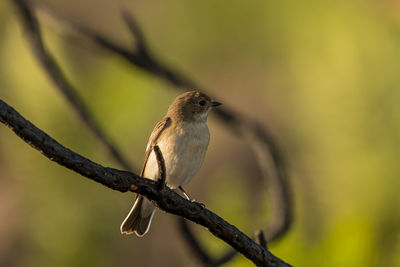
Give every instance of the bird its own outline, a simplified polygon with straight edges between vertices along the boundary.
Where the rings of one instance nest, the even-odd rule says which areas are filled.
[[[156,156],[153,148],[156,144],[162,153],[164,159],[166,171],[166,185],[172,189],[180,189],[187,199],[191,200],[182,187],[189,183],[202,164],[208,147],[210,136],[209,130],[207,124],[207,118],[210,110],[222,104],[220,102],[214,101],[204,93],[197,91],[188,91],[177,96],[173,102],[169,107],[166,115],[162,120],[157,123],[151,134],[147,145],[140,176],[154,180],[159,179],[158,174],[158,165]],[[130,234],[134,233],[140,237],[144,236],[149,230],[156,208],[150,200],[138,194],[131,210],[121,225],[120,230],[122,234]]]

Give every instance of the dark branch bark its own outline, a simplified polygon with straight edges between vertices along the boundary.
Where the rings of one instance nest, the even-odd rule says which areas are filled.
[[[145,196],[152,201],[159,208],[165,211],[185,218],[206,227],[212,234],[228,243],[235,249],[251,260],[258,266],[291,266],[270,253],[267,249],[261,246],[240,231],[234,226],[230,224],[215,214],[198,204],[186,200],[173,191],[166,187],[161,190],[158,189],[155,181],[141,177],[136,174],[126,171],[121,171],[116,169],[104,167],[66,148],[24,118],[10,106],[0,99],[0,121],[14,131],[14,133],[51,160],[109,188],[123,192],[131,191]]]
[[[158,168],[158,175],[159,179],[157,181],[157,186],[160,191],[165,185],[166,179],[166,171],[165,162],[161,151],[157,145],[156,144],[153,148],[154,151],[156,156]]]
[[[38,61],[39,61],[51,80],[75,111],[83,122],[94,135],[105,147],[111,155],[121,166],[127,170],[133,170],[132,165],[127,162],[116,147],[106,135],[87,107],[75,88],[66,78],[61,69],[49,51],[45,47],[37,19],[30,7],[25,0],[14,0],[16,6],[19,10],[21,20],[24,26],[26,35],[29,39],[29,43]]]

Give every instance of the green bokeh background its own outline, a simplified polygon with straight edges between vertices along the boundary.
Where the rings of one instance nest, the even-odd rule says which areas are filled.
[[[314,0],[298,1],[178,1],[88,1],[36,0],[39,5],[60,15],[85,25],[128,47],[133,42],[119,14],[122,6],[133,13],[143,28],[152,50],[164,61],[192,77],[211,92],[217,100],[263,122],[276,137],[288,163],[295,204],[295,221],[290,231],[279,241],[269,245],[271,252],[296,266],[400,266],[400,74],[400,4],[396,1],[318,1]],[[147,236],[141,239],[119,235],[119,225],[130,208],[134,196],[112,191],[51,162],[18,138],[6,127],[0,125],[0,266],[193,266],[193,260],[176,228],[176,218],[159,211]],[[42,11],[40,17],[46,43],[107,133],[135,166],[140,166],[148,136],[177,93],[171,86],[98,48]],[[108,166],[119,167],[85,128],[49,80],[32,55],[11,1],[0,1],[0,97],[39,127],[66,146],[97,162]],[[209,122],[212,138],[206,159],[200,172],[186,189],[197,200],[250,235],[268,221],[268,200],[252,153],[211,116]],[[196,225],[196,230],[214,256],[225,250],[227,246]],[[251,266],[251,262],[241,256],[225,266]]]

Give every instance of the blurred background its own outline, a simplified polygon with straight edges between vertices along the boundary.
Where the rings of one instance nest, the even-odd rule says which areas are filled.
[[[182,71],[212,93],[218,101],[260,121],[274,134],[288,163],[295,206],[295,220],[290,230],[281,240],[268,245],[271,252],[295,266],[400,266],[400,74],[400,2],[391,0],[305,1],[188,1],[36,0],[40,6],[90,28],[127,47],[132,46],[133,41],[121,18],[121,7],[128,9],[142,27],[152,51],[164,61]],[[193,266],[194,262],[176,226],[176,216],[158,211],[148,234],[143,238],[121,235],[118,227],[133,204],[133,194],[116,192],[82,177],[50,161],[22,141],[4,126],[0,126],[0,266]],[[138,170],[141,164],[147,140],[156,122],[160,120],[178,92],[168,84],[101,49],[41,11],[39,15],[46,43],[108,134]],[[51,83],[32,54],[21,29],[16,10],[10,1],[0,1],[0,97],[37,126],[69,148],[105,166],[119,167],[86,129]],[[249,235],[268,222],[268,197],[251,151],[212,116],[209,120],[211,143],[202,169],[185,189],[190,195]],[[192,226],[214,256],[224,252],[227,246],[200,227]],[[241,255],[225,266],[252,266],[251,262]]]

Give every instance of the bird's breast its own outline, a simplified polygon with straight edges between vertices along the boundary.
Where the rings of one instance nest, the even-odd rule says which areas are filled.
[[[168,185],[173,188],[187,184],[199,169],[203,161],[209,142],[209,131],[206,122],[190,122],[167,129],[160,137],[157,143],[163,155],[166,168],[166,180]],[[158,168],[154,152],[152,152],[146,166],[144,176],[150,178],[157,178],[158,174]]]

